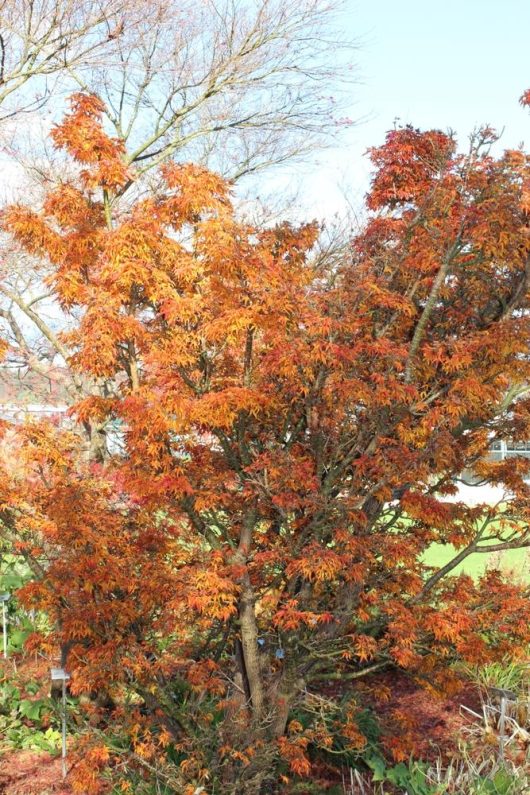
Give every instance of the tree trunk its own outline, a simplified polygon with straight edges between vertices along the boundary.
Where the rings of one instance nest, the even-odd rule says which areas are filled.
[[[243,654],[245,671],[243,673],[247,680],[250,694],[253,718],[253,722],[257,723],[262,719],[265,707],[265,700],[261,669],[259,657],[258,634],[254,607],[255,599],[247,572],[243,579],[243,584],[239,607],[239,613],[241,636],[241,643]]]

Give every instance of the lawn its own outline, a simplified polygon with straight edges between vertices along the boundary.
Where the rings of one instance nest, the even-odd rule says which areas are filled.
[[[487,568],[499,568],[506,572],[512,572],[516,578],[530,582],[530,548],[509,550],[501,553],[473,553],[454,569],[452,573],[465,573],[475,578],[479,577]],[[430,566],[441,567],[450,561],[458,553],[451,545],[435,544],[428,549],[424,556],[424,562]]]

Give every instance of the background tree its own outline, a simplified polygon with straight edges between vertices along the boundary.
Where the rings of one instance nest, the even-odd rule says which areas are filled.
[[[3,2],[0,18],[2,105],[11,100],[4,112],[9,115],[43,105],[53,92],[56,118],[64,111],[64,94],[76,88],[100,93],[106,101],[105,116],[115,135],[128,144],[128,158],[140,173],[172,156],[208,163],[233,178],[306,154],[316,146],[328,145],[339,128],[352,122],[344,116],[344,89],[350,88],[353,78],[353,43],[340,35],[340,4],[307,0],[289,8],[274,0],[190,3],[167,0],[120,0],[104,7],[95,2],[68,4],[42,0],[20,3]],[[57,82],[50,87],[45,82],[51,74]]]
[[[225,181],[201,167],[168,165],[160,173],[160,191],[120,207],[114,198],[135,178],[121,138],[107,136],[102,127],[104,105],[94,95],[77,95],[53,138],[79,165],[79,178],[47,194],[41,213],[18,205],[4,213],[4,225],[31,256],[48,259],[47,283],[72,324],[60,337],[76,377],[105,383],[105,392],[77,401],[74,411],[81,424],[119,421],[124,449],[109,460],[82,460],[75,437],[42,426],[20,431],[28,478],[5,480],[4,519],[21,551],[41,564],[40,576],[24,590],[26,603],[47,610],[56,628],[47,638],[33,638],[34,647],[67,649],[76,693],[105,688],[112,698],[116,727],[129,732],[130,764],[146,771],[164,758],[164,775],[186,794],[202,784],[213,792],[264,793],[334,765],[363,747],[361,682],[386,667],[401,668],[431,689],[448,689],[455,678],[453,662],[479,663],[521,653],[529,642],[528,590],[491,569],[477,581],[453,571],[467,555],[529,545],[527,459],[492,462],[487,454],[492,440],[529,438],[529,245],[527,211],[528,158],[513,150],[496,159],[488,152],[494,134],[483,129],[463,156],[448,135],[405,128],[390,132],[384,145],[371,151],[375,171],[368,199],[369,220],[343,259],[311,256],[319,230],[313,225],[255,229],[237,220]],[[504,486],[507,494],[497,507],[450,501],[462,472],[470,468],[486,483]],[[99,791],[94,771],[113,755],[88,737],[76,776],[83,791]],[[422,556],[436,542],[455,546],[455,558],[443,568],[427,567]],[[338,677],[353,684],[347,699],[332,698],[324,683]],[[409,754],[414,739],[405,731],[389,741],[397,757]]]
[[[109,43],[117,36],[123,17],[127,10],[127,4],[118,0],[102,4],[94,0],[76,2],[49,0],[3,0],[0,9],[0,119],[4,120],[42,108],[50,97],[53,84],[71,68],[84,68],[107,55],[110,48]],[[134,9],[131,3],[129,11]]]

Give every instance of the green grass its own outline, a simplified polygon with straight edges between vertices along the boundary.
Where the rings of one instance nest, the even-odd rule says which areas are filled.
[[[498,568],[505,572],[513,573],[516,579],[530,582],[530,548],[508,550],[501,553],[474,553],[469,556],[450,573],[453,574],[465,573],[474,578],[481,576],[487,568]],[[440,567],[449,562],[458,552],[450,545],[434,544],[426,552],[423,559],[428,566]]]

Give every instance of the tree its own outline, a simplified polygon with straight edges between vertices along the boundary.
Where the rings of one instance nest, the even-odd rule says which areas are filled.
[[[103,5],[95,0],[84,0],[80,2],[49,0],[3,0],[0,10],[0,118],[4,121],[17,115],[42,108],[51,95],[49,80],[54,80],[72,68],[84,68],[105,57],[126,10],[126,3],[112,0]]]
[[[120,140],[128,166],[134,171],[134,179],[121,185],[119,191],[106,193],[115,213],[129,202],[129,191],[157,191],[156,178],[150,172],[164,162],[192,160],[213,166],[234,180],[309,155],[313,149],[329,144],[350,121],[344,117],[345,94],[353,82],[352,44],[337,31],[340,6],[325,0],[309,0],[289,5],[275,0],[209,0],[200,4],[168,0],[117,0],[111,3],[58,3],[54,0],[4,3],[0,16],[0,105],[13,120],[2,128],[6,137],[18,123],[16,139],[5,151],[12,162],[22,162],[30,183],[25,191],[36,197],[62,179],[70,166],[43,147],[41,126],[27,124],[25,111],[34,108],[33,121],[39,121],[39,111],[52,96],[57,119],[64,111],[64,97],[78,87],[104,95],[104,124]],[[63,366],[69,354],[56,332],[68,322],[43,283],[47,274],[43,262],[34,263],[3,241],[0,310],[0,325],[10,342],[10,366],[39,373]],[[105,392],[106,386],[60,371],[72,403],[82,395]],[[87,428],[94,457],[104,456],[104,428]],[[24,26],[18,22],[22,10]],[[42,122],[49,128],[48,116]]]
[[[59,114],[64,110],[63,96],[73,90],[95,91],[104,97],[106,123],[128,146],[127,158],[142,174],[170,157],[206,162],[234,178],[305,154],[328,143],[341,128],[352,123],[344,114],[344,91],[353,84],[352,43],[341,34],[337,14],[341,5],[317,0],[306,0],[289,8],[276,0],[209,0],[200,4],[169,0],[117,0],[103,7],[99,2],[59,3],[54,0],[33,0],[21,3],[3,2],[0,19],[0,105],[6,105],[6,116],[43,106],[52,94]],[[46,81],[50,76],[58,82],[50,87]]]
[[[453,571],[467,555],[529,545],[527,459],[492,462],[487,452],[495,439],[526,440],[530,431],[528,293],[530,270],[527,212],[528,158],[521,150],[491,156],[492,131],[482,130],[462,156],[449,135],[406,128],[390,132],[383,146],[370,151],[375,170],[368,199],[369,219],[342,259],[313,256],[318,230],[315,224],[258,229],[237,221],[226,181],[199,166],[165,165],[158,194],[139,198],[118,213],[113,198],[135,177],[121,140],[103,132],[103,103],[93,95],[79,94],[53,138],[79,165],[79,177],[47,195],[41,213],[18,205],[4,212],[3,225],[30,255],[49,259],[49,286],[72,322],[61,338],[77,376],[105,383],[105,393],[82,398],[73,409],[80,423],[118,422],[124,451],[98,463],[81,456],[76,435],[41,425],[20,429],[20,448],[28,470],[28,479],[4,479],[3,518],[20,551],[38,562],[41,574],[21,594],[27,604],[46,610],[56,627],[48,637],[33,637],[33,647],[66,649],[75,693],[105,689],[118,732],[127,731],[132,752],[127,763],[148,778],[155,766],[177,792],[263,793],[287,788],[299,777],[321,775],[363,748],[361,683],[385,668],[401,668],[431,689],[448,688],[455,677],[453,662],[479,663],[523,652],[530,638],[528,590],[491,569],[477,581]],[[507,490],[502,504],[471,507],[453,497],[465,469]],[[96,771],[114,758],[100,739],[87,739],[75,776],[83,792],[99,792]],[[425,565],[422,554],[434,543],[451,544],[457,549],[452,563],[437,569]],[[396,756],[409,754],[412,737],[405,732],[387,739]],[[348,684],[341,699],[331,696],[325,682],[338,678]]]

